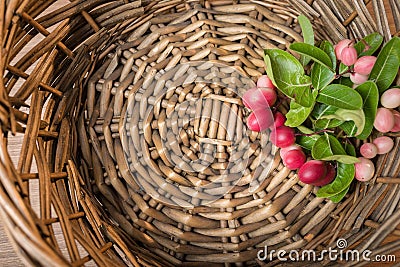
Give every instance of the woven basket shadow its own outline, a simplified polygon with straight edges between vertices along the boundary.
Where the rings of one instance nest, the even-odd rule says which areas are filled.
[[[380,31],[387,40],[400,29],[398,0],[389,0],[386,4],[367,1],[239,1],[128,1],[78,0],[42,15],[55,1],[10,1],[1,5],[2,44],[0,114],[2,136],[1,161],[0,211],[12,242],[26,264],[42,266],[79,266],[87,264],[102,266],[230,266],[263,265],[259,252],[265,250],[293,250],[335,248],[339,238],[346,241],[346,247],[362,250],[369,249],[376,253],[391,253],[400,250],[398,227],[400,220],[398,176],[400,171],[398,155],[400,138],[395,136],[395,149],[377,160],[377,173],[370,183],[355,183],[343,201],[338,204],[315,196],[317,188],[300,182],[295,174],[281,164],[279,155],[270,143],[268,132],[260,134],[248,131],[243,122],[248,114],[239,97],[264,71],[263,48],[287,49],[291,43],[302,40],[296,18],[299,13],[305,14],[314,22],[317,38],[336,41],[344,37],[360,38],[373,31]],[[13,138],[10,132],[24,135],[19,160],[14,168],[6,144]],[[37,37],[41,37],[32,49],[22,50]],[[269,265],[280,264],[274,256],[267,260]],[[31,194],[34,187],[39,189],[40,195]],[[390,29],[387,17],[394,19]]]

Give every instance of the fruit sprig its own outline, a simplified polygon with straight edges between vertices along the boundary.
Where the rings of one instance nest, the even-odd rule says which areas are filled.
[[[273,144],[281,149],[280,154],[283,164],[291,170],[298,170],[297,174],[301,182],[318,186],[317,196],[329,198],[334,202],[340,202],[347,193],[354,178],[360,181],[368,181],[374,176],[375,168],[372,159],[378,154],[388,153],[394,146],[393,139],[384,133],[400,131],[400,88],[393,84],[399,72],[400,60],[400,38],[394,37],[384,44],[382,35],[373,33],[358,41],[345,39],[334,45],[326,40],[315,43],[311,22],[302,14],[298,19],[305,42],[291,44],[290,49],[293,54],[279,49],[265,49],[266,75],[261,76],[257,82],[257,87],[246,92],[242,99],[245,106],[252,111],[246,122],[250,130],[257,131],[271,130],[270,139]],[[288,102],[288,112],[284,115],[274,107],[278,99]],[[357,139],[364,143],[356,150]]]

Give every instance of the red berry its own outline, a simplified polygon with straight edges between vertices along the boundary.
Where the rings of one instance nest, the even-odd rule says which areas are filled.
[[[367,181],[371,179],[374,175],[375,171],[375,168],[373,163],[371,160],[361,157],[359,157],[360,162],[356,163],[355,164],[355,178],[360,181]]]
[[[382,95],[380,101],[382,105],[383,106],[387,108],[396,108],[400,106],[400,89],[398,88],[393,88],[385,91]]]
[[[307,184],[313,184],[311,185],[317,184],[326,177],[327,173],[327,168],[325,162],[318,160],[311,160],[303,164],[303,166],[299,169],[298,176],[300,181]]]
[[[275,111],[274,118],[274,123],[271,127],[271,130],[278,127],[283,126],[286,120],[286,118],[281,112],[277,111],[276,113]]]
[[[276,146],[282,148],[287,147],[295,143],[295,134],[293,129],[289,127],[285,126],[281,126],[271,131],[271,133],[270,138],[272,143]]]
[[[378,149],[375,144],[371,143],[364,143],[360,148],[360,152],[362,156],[369,159],[373,158],[377,155],[378,151]]]
[[[271,106],[276,102],[277,96],[276,92],[273,89],[269,88],[252,88],[245,93],[242,98],[243,104],[250,109],[254,110],[259,109],[263,109]]]
[[[286,167],[291,170],[294,170],[299,168],[304,164],[306,160],[306,156],[304,152],[300,149],[301,150],[295,149],[286,152],[283,162]]]
[[[322,179],[312,184],[315,186],[322,186],[326,185],[330,183],[335,179],[336,175],[336,171],[333,165],[329,163],[326,164],[327,169],[327,173],[325,177]]]
[[[341,60],[344,65],[349,66],[354,65],[357,60],[357,52],[355,48],[353,47],[344,47],[341,54]]]
[[[287,153],[288,152],[292,150],[302,150],[302,149],[299,145],[295,144],[289,146],[288,147],[282,148],[280,150],[280,156],[282,160],[285,160],[285,157]]]
[[[272,112],[268,109],[257,109],[259,110],[254,110],[249,116],[247,120],[247,125],[250,130],[258,132],[266,130],[269,127],[273,124],[273,119]]]
[[[389,152],[393,147],[394,145],[394,141],[389,137],[385,136],[381,136],[381,137],[376,138],[373,142],[376,146],[378,150],[378,154],[385,154]]]
[[[385,133],[391,131],[394,126],[394,117],[392,112],[391,111],[391,110],[384,108],[378,108],[374,122],[374,127],[380,132]]]
[[[392,110],[392,111],[394,118],[394,122],[395,120],[394,126],[391,130],[391,132],[400,132],[400,113],[398,111],[394,110]]]
[[[348,39],[346,39],[339,41],[335,46],[335,53],[338,60],[341,60],[341,55],[342,51],[345,47],[349,47],[352,43],[352,41]]]
[[[276,89],[276,88],[273,84],[270,78],[266,75],[263,75],[259,77],[257,81],[257,88],[267,88]]]
[[[354,71],[362,75],[369,75],[375,63],[377,58],[374,56],[363,56],[359,58],[354,65]]]

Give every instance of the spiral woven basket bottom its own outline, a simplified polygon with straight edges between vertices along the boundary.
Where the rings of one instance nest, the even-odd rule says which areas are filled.
[[[28,264],[44,266],[79,266],[90,263],[100,266],[190,266],[263,265],[260,250],[320,250],[344,246],[336,240],[345,241],[346,247],[359,250],[369,249],[376,253],[393,253],[400,248],[399,232],[395,229],[400,224],[399,189],[393,179],[400,173],[399,138],[395,136],[395,150],[378,158],[375,178],[368,184],[355,183],[343,201],[338,204],[316,196],[317,188],[301,183],[295,174],[282,165],[279,155],[269,141],[269,132],[257,133],[249,131],[244,123],[248,114],[239,97],[264,73],[263,48],[276,48],[287,50],[291,43],[302,41],[296,18],[301,11],[314,21],[316,38],[336,41],[346,36],[358,38],[378,29],[388,40],[391,36],[384,4],[372,3],[373,16],[363,1],[286,1],[179,1],[81,1],[73,2],[47,15],[42,14],[54,1],[29,2],[8,1],[4,28],[11,27],[2,40],[7,52],[2,85],[0,116],[3,132],[22,132],[24,137],[18,165],[14,168],[7,152],[7,134],[3,139],[1,151],[1,213],[19,252]],[[34,36],[46,36],[24,56],[16,57]],[[394,19],[395,33],[399,28],[399,2],[389,0]],[[274,254],[264,261],[271,265],[280,263]],[[40,196],[33,196],[29,190],[35,185],[39,187]],[[288,105],[282,102],[278,110],[286,112]],[[34,211],[33,202],[39,203],[40,209]],[[24,80],[22,86],[16,86],[18,79]],[[32,171],[35,162],[38,171]]]

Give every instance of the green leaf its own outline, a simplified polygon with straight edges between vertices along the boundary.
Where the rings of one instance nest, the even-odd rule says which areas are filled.
[[[290,104],[290,109],[288,113],[286,115],[287,121],[286,119],[285,125],[293,128],[298,126],[302,124],[308,117],[313,109],[313,106],[309,107],[305,107],[298,104],[294,101],[292,100]],[[315,104],[315,99],[318,93],[317,91],[313,91],[312,93]]]
[[[357,53],[360,57],[362,56],[373,55],[378,49],[381,45],[383,41],[383,37],[378,33],[372,33],[363,38],[363,39],[355,44],[354,47],[357,51]]]
[[[343,147],[348,155],[356,157],[356,152],[355,148],[351,143],[347,142],[346,141],[343,145]]]
[[[337,81],[337,83],[345,86],[351,87],[353,86],[353,82],[351,81],[349,77],[347,77],[341,76]]]
[[[352,121],[348,121],[346,122],[345,122],[339,126],[346,134],[348,137],[352,137],[356,136],[357,131],[358,129],[354,122]]]
[[[342,163],[349,164],[359,162],[359,160],[355,157],[347,155],[346,151],[344,149],[339,141],[333,136],[326,133],[320,137],[315,143],[313,147],[311,152],[314,159],[329,161],[335,160]]]
[[[336,119],[320,119],[316,121],[315,121],[314,125],[316,129],[325,129],[337,127],[343,123],[343,121]]]
[[[275,86],[284,94],[291,98],[294,98],[297,103],[305,107],[311,107],[314,103],[314,101],[310,86],[311,85],[311,81],[310,77],[304,74],[304,69],[298,60],[292,55],[285,51],[277,49],[266,49],[264,59],[267,66],[267,74],[271,79]]]
[[[356,110],[355,110],[338,109],[334,114],[330,115],[323,116],[322,118],[329,119],[337,119],[343,121],[353,121],[355,125],[357,128],[355,135],[357,135],[361,134],[365,126],[365,117],[364,113],[362,109]],[[341,126],[345,124],[344,122]]]
[[[316,134],[315,135],[305,136],[298,136],[296,139],[296,144],[297,144],[304,148],[308,150],[312,150],[312,148],[317,140],[318,140],[320,136]]]
[[[306,16],[302,15],[301,15],[299,16],[298,17],[298,21],[301,28],[304,42],[305,43],[312,45],[314,45],[315,40],[314,39],[314,34],[311,22],[310,22]],[[301,64],[304,66],[305,66],[309,63],[310,59],[309,57],[305,56],[301,56],[300,59]]]
[[[305,134],[313,134],[314,132],[310,129],[304,126],[305,125],[301,125],[296,128],[302,133]]]
[[[325,89],[321,90],[317,98],[317,101],[325,104],[334,106],[339,108],[353,110],[361,109],[363,101],[359,93],[353,89],[349,87],[343,85],[337,84],[329,84]]]
[[[338,108],[333,106],[320,103],[316,103],[314,109],[311,114],[316,120],[321,119],[323,116],[328,115],[334,114],[338,109]]]
[[[345,65],[342,63],[340,63],[339,66],[339,74],[342,74],[348,71],[349,67]]]
[[[329,197],[330,200],[334,203],[339,203],[345,196],[348,192],[350,188],[350,186],[349,186],[341,192],[333,196]]]
[[[378,87],[380,93],[383,93],[387,89],[388,89],[393,82],[398,72],[400,63],[399,64],[400,58],[400,37],[393,37],[390,41],[385,44],[378,55],[376,61],[369,77],[370,80],[374,80]]]
[[[363,140],[367,139],[370,135],[373,129],[373,125],[375,118],[377,110],[379,99],[379,92],[377,87],[375,83],[371,81],[368,81],[355,88],[355,89],[361,96],[363,100],[363,109],[365,117],[365,124],[363,129],[361,133],[355,137],[359,139]]]
[[[337,168],[337,174],[335,180],[331,183],[320,188],[317,192],[317,196],[320,197],[331,197],[339,194],[345,190],[349,187],[354,178],[355,172],[355,168],[354,164],[344,164],[339,162]]]
[[[314,89],[321,90],[324,88],[329,84],[335,79],[335,73],[330,69],[319,63],[315,63],[312,68],[311,73],[311,78]],[[323,41],[321,44],[320,48],[329,56],[333,65],[333,69],[335,68],[336,62],[336,57],[334,51],[333,45],[327,41]]]
[[[304,43],[292,43],[289,48],[294,51],[302,55],[310,57],[311,59],[333,71],[333,65],[332,61],[327,53],[326,53],[321,49],[312,45]]]

